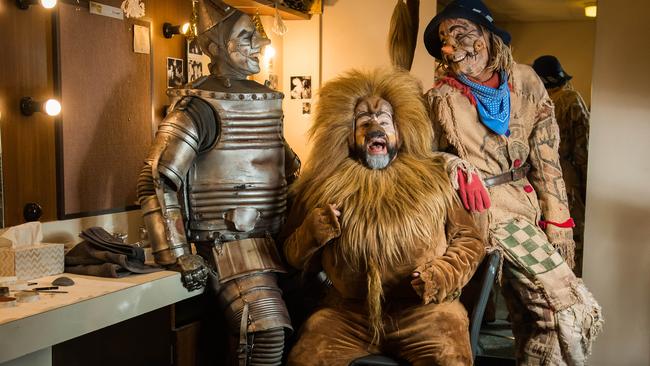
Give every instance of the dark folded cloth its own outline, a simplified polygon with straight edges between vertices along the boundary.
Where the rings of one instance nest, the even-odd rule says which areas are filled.
[[[100,227],[92,227],[83,231],[79,236],[94,246],[99,250],[105,250],[114,253],[123,254],[129,257],[138,259],[144,262],[145,258],[144,251],[142,248],[126,244],[120,239],[110,234],[104,229]]]
[[[145,256],[142,248],[124,244],[120,239],[116,238],[101,228],[94,227],[81,233],[80,236],[85,240],[78,244],[65,255],[65,271],[71,273],[107,277],[122,277],[134,273],[148,273],[162,270],[162,267],[143,264]]]

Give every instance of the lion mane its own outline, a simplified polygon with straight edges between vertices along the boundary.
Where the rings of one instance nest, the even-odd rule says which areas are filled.
[[[403,71],[377,70],[366,72],[353,70],[329,82],[321,88],[313,124],[309,133],[313,145],[306,169],[291,188],[293,201],[307,212],[315,207],[324,207],[330,203],[338,204],[341,211],[341,236],[332,243],[335,255],[354,270],[368,277],[368,303],[373,339],[377,339],[383,328],[381,321],[381,300],[383,296],[381,274],[401,264],[415,263],[412,257],[419,249],[432,247],[435,234],[444,229],[446,215],[454,196],[442,159],[432,153],[433,130],[422,98],[422,90],[419,81]],[[360,99],[377,95],[390,103],[394,112],[393,118],[400,142],[396,158],[383,170],[368,169],[351,155],[355,107]]]

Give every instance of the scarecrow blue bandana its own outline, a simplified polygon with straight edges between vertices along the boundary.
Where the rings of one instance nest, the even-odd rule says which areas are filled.
[[[500,85],[496,89],[476,83],[470,80],[464,75],[457,76],[458,80],[469,87],[476,101],[476,105],[479,116],[482,123],[491,130],[500,135],[504,135],[508,129],[510,116],[510,96],[507,75],[503,70],[500,74]]]

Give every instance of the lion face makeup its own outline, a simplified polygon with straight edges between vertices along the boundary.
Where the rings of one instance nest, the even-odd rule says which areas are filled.
[[[399,138],[393,119],[393,110],[390,104],[385,100],[379,97],[374,96],[361,99],[357,105],[354,112],[354,145],[352,149],[353,155],[363,164],[370,169],[384,169],[393,161],[397,154]]]

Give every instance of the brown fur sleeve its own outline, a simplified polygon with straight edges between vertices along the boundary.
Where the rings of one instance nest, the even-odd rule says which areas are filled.
[[[454,200],[453,207],[448,211],[446,227],[447,238],[449,245],[445,254],[415,269],[420,273],[425,285],[423,296],[424,304],[431,302],[437,303],[454,300],[460,296],[461,289],[466,285],[485,255],[485,249],[477,227],[470,213],[462,208],[458,200]]]
[[[287,220],[279,237],[278,240],[283,246],[283,251],[288,264],[295,268],[302,270],[306,260],[303,259],[302,250],[303,244],[310,239],[303,230],[299,229],[305,217],[305,213],[300,204],[293,204],[290,210]]]
[[[337,219],[329,208],[315,208],[306,213],[302,205],[294,205],[290,213],[284,229],[280,236],[280,242],[283,242],[285,258],[290,265],[298,269],[308,272],[319,271],[320,267],[319,253],[321,248],[331,240],[341,235],[340,225]]]

